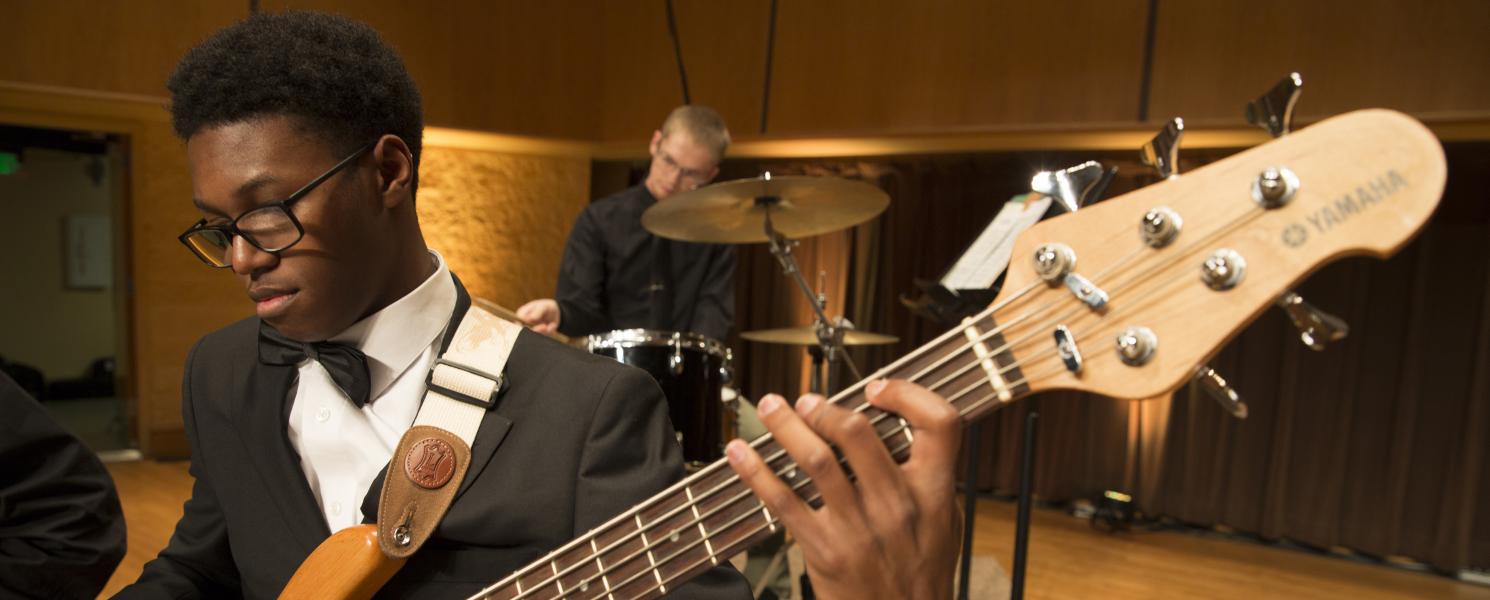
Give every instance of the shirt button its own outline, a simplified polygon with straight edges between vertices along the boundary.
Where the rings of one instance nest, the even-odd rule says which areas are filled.
[[[321,407],[317,412],[316,416],[316,420],[323,423],[328,421],[331,415],[331,411],[326,407]]]
[[[338,502],[333,502],[331,506],[331,513],[334,515],[341,515],[343,508],[342,503]]]

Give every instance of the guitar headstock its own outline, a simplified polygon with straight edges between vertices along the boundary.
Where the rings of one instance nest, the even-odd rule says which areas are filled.
[[[1020,236],[994,315],[1031,391],[1073,388],[1120,398],[1145,398],[1168,392],[1189,379],[1195,369],[1295,284],[1328,262],[1351,255],[1390,256],[1426,224],[1440,200],[1447,175],[1441,144],[1420,122],[1390,110],[1362,110],[1333,118],[1180,176],[1036,225]],[[1080,371],[1069,368],[1072,346],[1079,354]],[[1059,267],[1074,256],[1073,278]],[[1161,242],[1172,225],[1179,229],[1167,243]]]

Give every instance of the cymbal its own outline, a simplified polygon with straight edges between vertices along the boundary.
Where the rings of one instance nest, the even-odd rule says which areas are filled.
[[[737,244],[770,241],[763,226],[768,211],[772,227],[787,238],[800,239],[848,228],[866,222],[885,210],[891,200],[885,192],[867,183],[830,177],[787,176],[772,177],[768,176],[722,182],[675,195],[657,203],[645,211],[641,220],[644,228],[659,236],[683,241]]]
[[[741,333],[741,337],[752,341],[768,343],[813,346],[817,345],[819,341],[813,326],[760,330]],[[843,336],[843,345],[848,346],[877,345],[892,344],[898,341],[897,337],[888,335],[852,330],[846,330]]]

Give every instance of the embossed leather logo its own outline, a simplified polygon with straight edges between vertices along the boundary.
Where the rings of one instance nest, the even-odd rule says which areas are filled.
[[[424,489],[438,489],[449,482],[455,470],[456,457],[453,448],[445,441],[431,436],[414,443],[406,457],[405,470],[409,479]]]

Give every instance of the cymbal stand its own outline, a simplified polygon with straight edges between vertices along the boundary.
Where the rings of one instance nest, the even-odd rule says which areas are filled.
[[[779,198],[772,196],[763,196],[756,199],[757,204],[766,208],[764,227],[772,255],[776,258],[786,275],[793,279],[801,291],[806,295],[815,314],[814,327],[818,340],[813,356],[814,370],[810,389],[812,393],[826,394],[829,382],[821,381],[819,375],[822,364],[825,360],[831,369],[840,362],[848,367],[856,382],[864,377],[844,348],[843,339],[845,331],[852,328],[851,323],[841,317],[830,319],[825,313],[826,297],[813,292],[810,286],[801,273],[791,248],[797,244],[774,229],[770,216],[770,208],[779,202]]]

